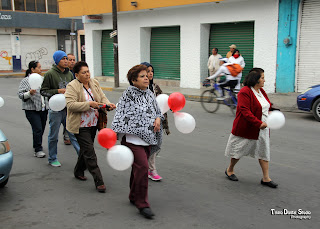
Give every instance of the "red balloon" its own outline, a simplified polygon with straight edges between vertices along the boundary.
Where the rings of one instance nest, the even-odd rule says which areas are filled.
[[[185,105],[186,101],[184,95],[178,92],[171,93],[168,99],[168,105],[173,112],[176,112],[182,109]]]
[[[101,129],[98,133],[97,139],[99,144],[103,147],[108,149],[114,146],[117,140],[117,135],[113,130],[108,128]]]

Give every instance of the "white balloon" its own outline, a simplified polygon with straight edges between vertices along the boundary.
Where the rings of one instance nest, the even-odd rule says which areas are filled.
[[[52,96],[49,100],[49,106],[51,110],[56,111],[60,111],[64,109],[66,105],[66,100],[64,94],[56,94]]]
[[[134,159],[134,156],[131,150],[127,147],[123,145],[115,145],[108,150],[107,157],[106,156],[107,161],[112,168],[119,171],[122,171],[127,169],[130,168],[133,163]]]
[[[4,100],[1,96],[0,98],[0,106],[1,108],[4,104]]]
[[[43,77],[40,75],[36,73],[32,73],[29,77],[29,81],[28,79],[31,89],[39,89],[41,86],[43,81]]]
[[[182,133],[187,134],[192,132],[195,128],[196,124],[195,120],[193,116],[187,113],[183,112],[175,112],[174,115],[174,119],[176,128]]]
[[[273,111],[269,114],[266,122],[269,128],[272,129],[278,129],[282,128],[285,124],[285,117],[283,113],[279,111],[275,110],[277,111]]]
[[[169,96],[166,94],[161,94],[157,96],[156,99],[157,102],[160,108],[162,114],[166,113],[170,108],[168,104],[168,100]]]

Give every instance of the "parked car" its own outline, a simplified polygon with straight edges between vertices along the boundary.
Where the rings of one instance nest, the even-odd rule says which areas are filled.
[[[10,172],[12,167],[13,161],[13,156],[8,140],[2,131],[0,129],[0,188],[2,188],[8,183],[9,177]]]
[[[299,109],[305,111],[312,111],[312,112],[314,116],[317,121],[320,121],[320,85],[316,85],[311,87],[310,87],[299,95],[297,98],[297,104]]]

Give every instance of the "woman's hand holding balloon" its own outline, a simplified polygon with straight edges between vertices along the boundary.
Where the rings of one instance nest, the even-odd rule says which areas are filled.
[[[31,95],[34,95],[36,92],[36,90],[34,89],[32,89],[29,91]]]
[[[95,101],[89,101],[90,108],[91,107],[95,109],[98,109],[99,107],[99,103]]]
[[[263,121],[259,128],[261,129],[265,129],[267,126],[268,125],[264,122]]]
[[[109,109],[110,111],[115,109],[116,107],[116,105],[112,103],[109,103],[111,104],[107,104],[111,107]]]
[[[61,88],[63,89],[58,89],[58,93],[60,94],[64,94],[66,90],[65,88]]]
[[[157,118],[156,118],[153,125],[154,127],[154,132],[159,132],[160,130],[160,121],[161,121],[159,117]]]

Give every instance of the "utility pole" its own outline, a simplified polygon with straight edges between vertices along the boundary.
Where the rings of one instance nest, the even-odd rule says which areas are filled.
[[[71,53],[73,53],[76,57],[76,54],[72,52],[74,52],[74,42],[75,28],[75,23],[74,19],[72,19],[71,24],[71,34],[70,32],[71,37],[70,35],[71,41]]]
[[[117,25],[117,2],[116,0],[112,0],[112,9],[113,27],[113,32],[117,33],[113,37],[113,44],[114,62],[114,86],[115,88],[119,87],[119,72],[118,53],[118,44]]]

